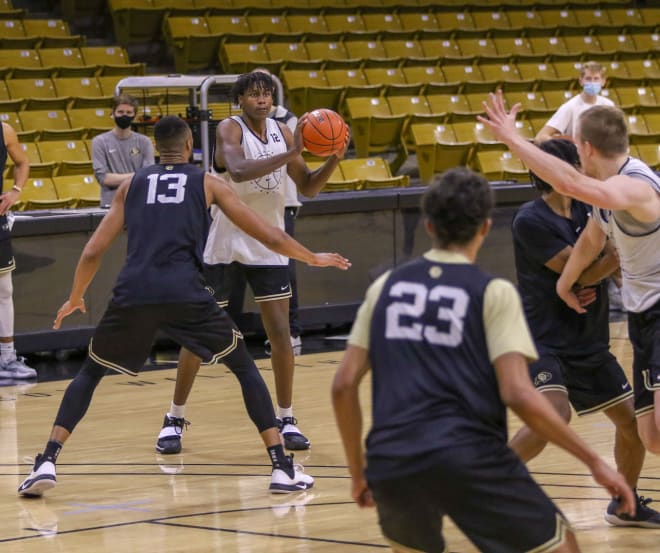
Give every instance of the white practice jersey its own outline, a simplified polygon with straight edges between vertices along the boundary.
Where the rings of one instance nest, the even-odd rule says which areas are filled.
[[[226,264],[236,261],[246,265],[267,266],[288,265],[288,258],[270,250],[260,242],[246,234],[232,223],[217,207],[213,205],[211,213],[213,219],[204,253],[204,263],[212,265],[221,263]],[[285,190],[287,177],[286,165],[260,178],[242,182],[233,182],[228,174],[222,175],[229,180],[242,200],[266,221],[280,229],[284,229]],[[287,145],[278,123],[270,118],[266,120],[266,142],[263,141],[249,129],[240,116],[231,116],[232,120],[242,127],[242,146],[246,159],[259,159],[268,158],[287,151]]]
[[[660,219],[650,223],[643,223],[636,220],[626,211],[611,211],[594,207],[592,214],[601,227],[613,240],[619,254],[623,281],[622,292],[623,305],[629,312],[640,313],[656,304],[660,299]],[[629,158],[618,173],[647,182],[660,195],[660,178],[643,162],[635,158]]]

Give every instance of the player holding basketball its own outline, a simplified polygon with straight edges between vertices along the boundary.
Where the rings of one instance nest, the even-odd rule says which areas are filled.
[[[225,119],[217,126],[214,162],[217,168],[225,169],[232,185],[241,199],[272,225],[284,229],[285,178],[292,178],[302,196],[313,197],[321,190],[345,153],[349,137],[341,151],[329,157],[323,165],[314,171],[309,170],[301,154],[303,148],[301,130],[307,119],[307,113],[301,117],[294,133],[283,124],[270,118],[275,87],[272,77],[264,72],[251,72],[239,76],[232,89],[233,101],[241,107],[242,114]],[[232,290],[226,274],[231,270],[243,271],[260,309],[261,319],[271,347],[276,392],[278,425],[286,447],[291,450],[309,449],[310,442],[298,429],[292,406],[294,371],[294,357],[290,339],[289,318],[289,299],[291,295],[287,257],[270,251],[239,228],[218,209],[212,211],[213,219],[204,254],[205,276],[220,306],[226,306]],[[173,400],[158,439],[156,449],[162,453],[178,453],[181,449],[181,435],[185,422],[185,405],[195,375],[179,370]]]
[[[85,312],[84,294],[100,265],[104,253],[126,224],[128,248],[127,258],[114,287],[112,299],[90,342],[89,355],[80,371],[66,389],[48,442],[42,454],[37,455],[32,472],[18,488],[21,495],[39,495],[56,485],[55,463],[62,446],[86,412],[95,389],[108,369],[131,375],[137,374],[147,358],[157,331],[161,331],[182,346],[181,363],[194,375],[202,359],[206,363],[224,362],[239,380],[248,414],[260,433],[273,466],[270,488],[273,493],[285,493],[310,488],[314,480],[293,465],[291,457],[284,454],[269,392],[244,343],[243,338],[225,311],[217,306],[201,274],[203,249],[210,223],[208,209],[213,204],[245,231],[275,250],[315,266],[333,266],[344,269],[351,265],[339,254],[314,254],[279,229],[265,222],[242,202],[227,182],[187,163],[192,151],[192,134],[187,124],[179,117],[167,116],[153,128],[161,164],[142,169],[121,184],[109,211],[87,244],[78,263],[70,296],[57,313],[54,328],[59,328],[63,318],[78,310]]]
[[[382,532],[396,552],[447,552],[442,533],[442,519],[447,514],[481,552],[547,551],[570,553],[579,551],[574,535],[560,511],[533,480],[519,457],[507,445],[507,405],[540,435],[571,453],[588,466],[595,480],[612,494],[624,498],[619,508],[634,512],[634,497],[624,478],[610,467],[577,436],[530,381],[526,360],[537,357],[516,290],[510,282],[488,276],[473,264],[491,225],[490,213],[494,202],[490,184],[482,177],[462,167],[445,173],[428,188],[422,199],[422,212],[433,249],[380,277],[370,286],[356,319],[332,387],[335,412],[351,474],[353,499],[362,507],[376,505]],[[360,381],[372,369],[372,427],[366,439],[366,459],[362,450],[362,420],[359,391]]]
[[[530,375],[536,388],[543,393],[567,422],[571,419],[571,404],[579,416],[602,412],[615,424],[614,456],[618,469],[626,478],[629,485],[635,489],[643,465],[645,450],[637,432],[632,389],[621,366],[609,350],[609,317],[606,278],[619,267],[618,258],[609,241],[605,252],[580,277],[579,296],[587,311],[582,316],[569,308],[555,293],[557,281],[580,234],[587,226],[591,210],[589,206],[558,193],[547,183],[531,172],[530,177],[542,196],[523,205],[515,215],[512,226],[517,278],[526,318],[539,353],[539,359],[529,365]],[[613,525],[637,526],[660,529],[660,513],[647,506],[649,498],[639,498],[635,519],[616,514],[617,502],[611,501],[604,518]],[[508,444],[526,462],[537,456],[545,447],[547,442],[524,425]],[[576,146],[568,140],[551,139],[540,143],[539,149],[578,168],[579,160]]]

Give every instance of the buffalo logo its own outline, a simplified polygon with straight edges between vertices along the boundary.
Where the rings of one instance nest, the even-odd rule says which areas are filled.
[[[540,386],[546,384],[552,379],[552,375],[551,373],[546,371],[542,371],[537,375],[536,376],[534,380],[534,385],[536,386]]]

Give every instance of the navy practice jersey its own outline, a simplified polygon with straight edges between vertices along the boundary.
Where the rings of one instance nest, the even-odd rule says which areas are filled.
[[[160,303],[183,303],[207,301],[210,293],[206,288],[201,272],[203,251],[210,223],[204,188],[205,171],[190,164],[160,164],[138,170],[133,178],[126,196],[125,207],[125,223],[127,230],[127,257],[113,292],[113,301],[119,305],[134,305]]]
[[[586,308],[588,313],[581,315],[566,305],[556,293],[556,285],[559,275],[544,265],[567,246],[573,246],[587,223],[591,208],[573,199],[571,207],[571,219],[563,217],[554,212],[543,199],[539,198],[521,206],[513,220],[514,251],[519,291],[522,297],[523,306],[532,335],[540,354],[551,353],[570,355],[586,355],[609,348],[608,304],[607,285],[605,281],[597,286],[597,300]]]
[[[0,123],[0,193],[6,192],[4,189],[4,170],[6,166],[7,158],[8,154],[5,141],[3,128]],[[10,229],[7,220],[7,214],[0,216],[0,240],[7,239],[10,237]]]
[[[438,449],[476,443],[488,436],[506,440],[506,420],[504,406],[500,399],[494,370],[489,358],[484,326],[484,291],[491,278],[470,263],[438,263],[422,257],[395,269],[386,280],[373,310],[369,339],[369,353],[373,376],[373,425],[367,439],[368,457],[409,457],[422,456]]]

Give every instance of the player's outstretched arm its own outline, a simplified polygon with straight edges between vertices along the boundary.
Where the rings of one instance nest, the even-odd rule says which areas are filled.
[[[312,252],[282,230],[266,222],[242,201],[230,185],[223,179],[214,175],[206,174],[205,179],[205,186],[208,204],[216,204],[236,226],[272,250],[280,254],[305,263],[311,266],[326,267],[335,267],[346,271],[351,265],[350,261],[337,253],[316,253]]]
[[[536,390],[530,380],[526,361],[523,355],[517,352],[509,352],[501,355],[494,360],[500,395],[504,403],[513,410],[530,429],[547,441],[551,442],[565,450],[587,465],[597,483],[607,489],[611,497],[621,497],[621,511],[633,515],[636,503],[633,493],[622,475],[607,465],[565,422],[544,395]]]
[[[352,487],[351,494],[355,502],[361,507],[371,507],[375,504],[368,488],[364,472],[364,457],[362,447],[362,425],[363,421],[359,393],[359,386],[362,379],[369,369],[367,351],[363,348],[349,344],[345,352],[334,378],[332,386],[332,398],[336,421],[343,444],[352,481]]]
[[[77,310],[85,313],[84,294],[99,268],[104,254],[117,236],[122,232],[124,224],[124,207],[125,195],[131,179],[126,179],[115,195],[109,210],[85,246],[77,265],[69,298],[58,310],[53,326],[54,329],[59,329],[64,318]]]

